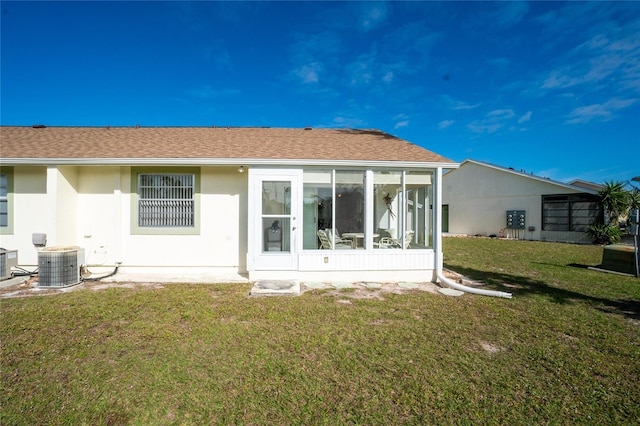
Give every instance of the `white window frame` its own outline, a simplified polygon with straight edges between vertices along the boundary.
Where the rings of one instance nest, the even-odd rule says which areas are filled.
[[[200,201],[200,168],[160,167],[141,167],[132,169],[131,178],[132,211],[131,218],[131,234],[200,234]],[[142,185],[142,176],[148,175],[157,178],[169,178],[188,175],[192,175],[192,187],[186,190],[179,186],[169,187],[167,196],[155,198],[141,197]],[[167,217],[155,223],[141,223],[141,205],[145,200],[151,203],[155,203],[160,210],[168,206],[169,210],[173,209],[175,214],[192,215],[192,219],[187,221],[176,218]],[[189,195],[191,197],[184,197],[180,194]]]
[[[13,167],[0,167],[0,175],[4,175],[6,178],[6,194],[0,194],[0,202],[6,204],[7,220],[6,225],[0,226],[0,234],[5,235],[9,234],[13,234],[14,226],[13,201],[14,190],[13,187]]]

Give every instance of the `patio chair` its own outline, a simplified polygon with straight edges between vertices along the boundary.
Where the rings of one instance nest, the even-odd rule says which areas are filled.
[[[327,236],[331,239],[332,235],[334,233],[336,245],[339,241],[340,243],[349,244],[353,244],[352,239],[347,237],[342,236],[338,231],[336,227],[336,229],[332,228],[326,228],[325,230],[327,234]]]
[[[320,249],[331,249],[333,248],[330,234],[331,235],[329,230],[318,230],[317,235],[319,239],[321,244]],[[351,242],[335,237],[335,249],[347,249],[352,248]]]
[[[415,232],[412,230],[406,230],[404,237],[404,248],[401,240],[388,237],[383,237],[376,243],[373,245],[382,248],[400,248],[409,249]]]
[[[338,232],[337,228],[326,228],[325,230],[327,234],[327,236],[331,239],[333,234],[335,243],[342,243],[350,245],[354,244],[353,243],[353,238],[342,235]]]

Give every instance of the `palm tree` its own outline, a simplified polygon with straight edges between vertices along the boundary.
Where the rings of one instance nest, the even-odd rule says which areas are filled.
[[[628,193],[629,199],[629,208],[632,209],[639,209],[640,207],[640,189],[636,188],[635,188],[630,192]]]
[[[618,226],[619,217],[624,215],[628,212],[630,201],[629,192],[625,190],[623,182],[617,181],[610,181],[604,183],[604,188],[598,192],[603,208],[611,223]]]

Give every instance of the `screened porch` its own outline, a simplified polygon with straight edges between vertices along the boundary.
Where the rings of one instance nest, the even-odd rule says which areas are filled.
[[[379,170],[303,170],[303,211],[302,216],[303,250],[402,250],[430,248],[432,244],[432,217],[430,210],[432,196],[432,173],[427,171]]]

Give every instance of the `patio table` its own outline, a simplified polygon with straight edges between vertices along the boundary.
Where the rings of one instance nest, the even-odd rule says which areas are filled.
[[[347,239],[350,239],[352,243],[352,248],[355,249],[358,247],[358,240],[360,239],[364,240],[364,233],[359,233],[355,232],[357,233],[344,233],[340,236]],[[375,238],[379,237],[379,234],[375,233],[373,235],[374,239]]]

